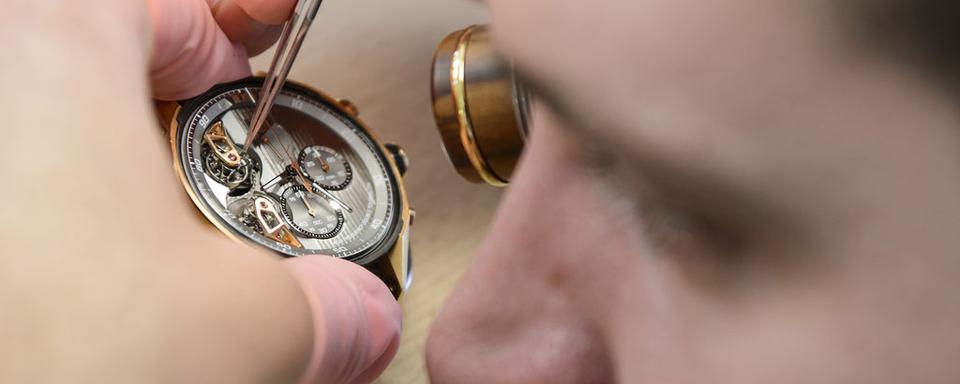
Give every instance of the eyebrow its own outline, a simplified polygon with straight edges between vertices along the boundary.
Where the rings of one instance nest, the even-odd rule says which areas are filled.
[[[534,100],[550,110],[558,120],[557,128],[589,142],[591,147],[599,153],[610,154],[616,152],[615,146],[603,129],[597,129],[595,122],[572,105],[571,101],[556,87],[541,76],[521,65],[514,63],[513,67],[517,81],[532,95]]]
[[[565,99],[560,91],[536,74],[536,72],[528,70],[520,64],[514,64],[514,72],[518,82],[539,101],[543,103],[563,121],[575,129],[582,130],[581,126],[585,123],[584,119],[578,115]]]

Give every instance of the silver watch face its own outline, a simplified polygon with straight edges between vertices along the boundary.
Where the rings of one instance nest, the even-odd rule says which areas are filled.
[[[185,181],[201,209],[223,229],[288,256],[327,255],[358,261],[391,245],[396,239],[400,206],[397,181],[379,145],[348,115],[308,91],[287,87],[278,96],[270,117],[248,151],[243,150],[259,90],[258,86],[237,85],[213,92],[194,102],[180,116],[186,116],[175,133],[178,157]]]

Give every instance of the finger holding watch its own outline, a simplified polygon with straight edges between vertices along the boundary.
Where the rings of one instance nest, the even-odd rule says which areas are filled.
[[[153,29],[153,53],[150,66],[150,74],[154,97],[163,100],[180,100],[195,96],[217,84],[251,76],[249,57],[260,53],[270,47],[279,36],[283,23],[296,4],[297,0],[147,0]]]

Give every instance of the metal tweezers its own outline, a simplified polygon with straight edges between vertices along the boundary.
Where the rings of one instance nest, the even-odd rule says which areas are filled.
[[[282,89],[291,70],[293,63],[298,55],[308,32],[315,19],[323,0],[300,0],[290,18],[285,24],[274,56],[256,104],[256,110],[250,123],[250,129],[244,147],[244,151],[248,150],[264,125],[279,93]],[[296,36],[291,40],[291,36],[295,28],[297,29]]]

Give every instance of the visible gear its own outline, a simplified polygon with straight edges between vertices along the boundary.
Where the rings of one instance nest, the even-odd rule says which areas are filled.
[[[323,255],[364,263],[386,256],[393,256],[394,246],[407,227],[407,204],[389,154],[356,119],[330,103],[327,98],[297,87],[284,87],[277,96],[275,113],[270,115],[265,123],[266,131],[247,149],[242,145],[250,136],[250,114],[256,107],[256,96],[261,89],[259,81],[246,81],[222,86],[185,104],[173,123],[177,129],[171,135],[180,178],[198,209],[221,230],[231,237],[249,242],[289,257]],[[309,191],[284,195],[285,190],[298,185]],[[318,147],[303,159],[298,158],[305,148]]]
[[[231,195],[241,195],[249,191],[250,187],[258,181],[260,173],[260,161],[252,151],[243,152],[241,161],[239,167],[231,167],[219,159],[214,152],[205,145],[203,148],[204,167],[207,175],[219,183],[226,186],[232,190]],[[242,193],[233,193],[233,190],[242,190]]]
[[[243,224],[252,230],[258,233],[263,233],[263,229],[259,224],[255,214],[253,204],[249,204],[243,208],[238,216]]]

